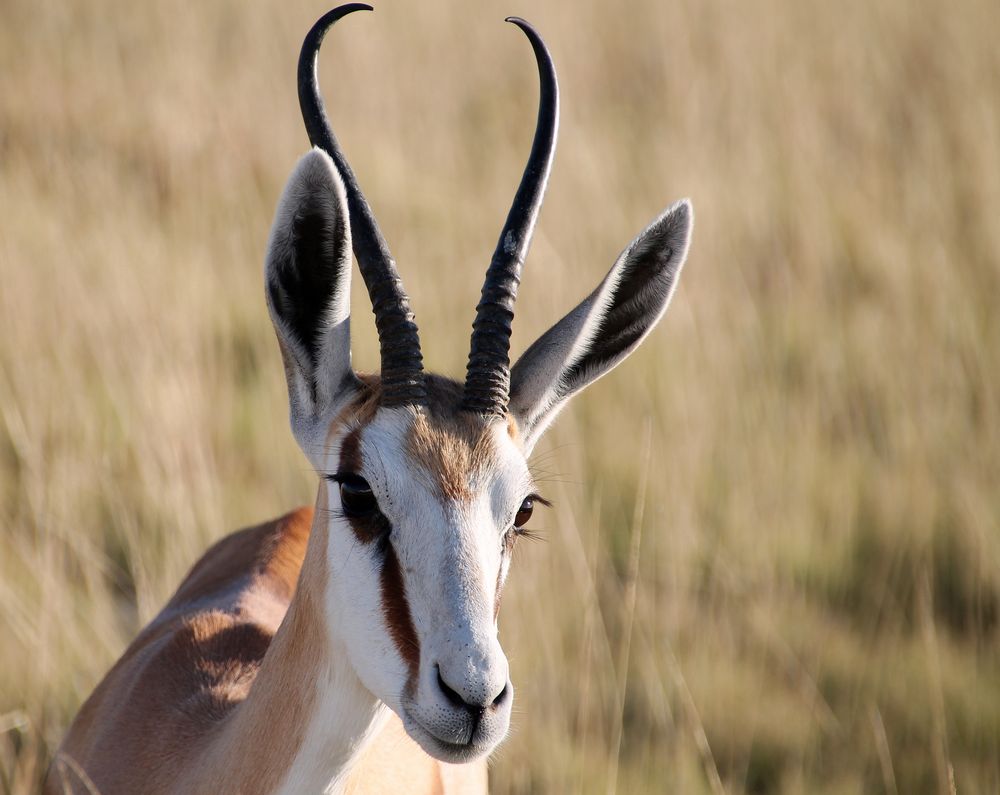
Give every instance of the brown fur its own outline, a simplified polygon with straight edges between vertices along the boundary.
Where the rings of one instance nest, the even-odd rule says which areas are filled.
[[[362,465],[362,459],[360,447],[361,433],[361,428],[354,428],[345,435],[341,443],[338,466],[338,472],[355,474],[361,471]],[[379,536],[379,528],[366,518],[347,516],[346,520],[358,542],[366,545],[376,540]]]
[[[313,677],[324,653],[322,606],[318,603],[325,579],[325,522],[313,524],[313,511],[304,507],[280,519],[233,534],[213,546],[194,567],[163,611],[140,633],[80,710],[64,741],[46,783],[45,793],[89,793],[88,784],[75,770],[81,769],[101,795],[148,793],[267,793],[280,784],[294,757],[311,713]],[[371,795],[388,792],[486,792],[485,764],[476,764],[454,769],[425,755],[405,733],[394,715],[353,770],[348,792]]]
[[[523,449],[523,440],[517,420],[513,415],[508,413],[507,418],[507,428],[508,434],[513,441],[515,442],[519,449]]]
[[[399,561],[390,541],[386,541],[381,573],[381,585],[383,612],[391,635],[398,651],[408,667],[409,677],[407,688],[413,688],[418,673],[420,656],[420,646],[413,623]]]
[[[360,428],[355,428],[347,433],[342,442],[339,457],[339,471],[342,473],[350,473],[355,474],[361,470],[362,462],[360,450]]]
[[[407,442],[407,451],[434,480],[440,496],[446,499],[461,500],[470,498],[472,484],[478,474],[486,468],[494,451],[492,436],[488,432],[489,425],[483,417],[474,413],[456,410],[461,400],[462,386],[448,379],[431,376],[428,380],[429,403],[427,412],[418,415],[411,426]]]

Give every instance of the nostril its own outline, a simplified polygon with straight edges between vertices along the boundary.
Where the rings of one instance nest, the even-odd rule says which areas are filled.
[[[507,698],[510,690],[509,684],[505,684],[503,688],[500,692],[494,699],[491,705],[491,707],[495,708],[500,706]]]
[[[455,690],[446,683],[441,674],[440,666],[436,666],[437,674],[437,682],[440,689],[445,696],[454,706],[463,707],[467,706],[466,702],[462,698]]]

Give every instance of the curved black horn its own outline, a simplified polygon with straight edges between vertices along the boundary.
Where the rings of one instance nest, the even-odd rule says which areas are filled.
[[[327,30],[339,19],[357,10],[372,10],[371,6],[361,3],[351,3],[333,9],[320,18],[305,37],[298,62],[298,95],[304,122],[311,144],[323,149],[333,160],[345,185],[349,210],[354,252],[373,307],[381,354],[382,405],[391,406],[425,403],[426,395],[418,331],[393,259],[381,231],[331,128],[319,89],[317,71],[318,53]]]
[[[527,35],[537,60],[540,82],[540,100],[535,135],[527,164],[486,275],[473,328],[462,408],[488,416],[503,416],[506,412],[509,398],[510,372],[509,352],[513,309],[523,264],[528,250],[550,172],[556,144],[559,112],[558,83],[552,59],[541,37],[529,23],[517,17],[508,17],[506,21],[515,24]]]

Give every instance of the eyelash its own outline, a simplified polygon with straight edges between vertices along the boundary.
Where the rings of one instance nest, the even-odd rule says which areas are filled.
[[[515,537],[525,537],[531,539],[537,539],[542,538],[537,531],[525,526],[532,516],[531,510],[529,508],[529,515],[519,527],[516,523],[517,519],[516,516],[509,529],[508,532]],[[532,510],[535,502],[545,507],[552,507],[552,503],[537,493],[531,493],[522,501],[522,506],[526,503],[532,503],[531,508]]]

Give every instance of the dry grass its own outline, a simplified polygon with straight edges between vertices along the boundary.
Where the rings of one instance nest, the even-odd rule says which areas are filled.
[[[544,518],[545,543],[521,548],[501,623],[519,691],[513,734],[492,767],[495,792],[934,793],[1000,791],[1000,315],[994,307],[1000,293],[1000,8],[994,0],[845,2],[630,2],[627,13],[600,2],[465,4],[428,0],[345,21],[323,55],[324,83],[338,129],[400,261],[434,368],[460,374],[478,286],[529,145],[536,92],[529,48],[502,16],[521,12],[541,28],[559,64],[565,101],[560,151],[522,291],[514,344],[522,348],[597,281],[629,238],[674,197],[692,195],[698,216],[690,262],[668,318],[631,362],[576,401],[534,461],[559,509]],[[31,793],[75,708],[212,538],[311,500],[315,482],[288,433],[281,367],[264,306],[260,274],[264,243],[281,184],[305,145],[293,87],[300,36],[325,7],[296,0],[280,4],[5,0],[0,35],[0,719],[0,793]],[[375,363],[371,324],[358,322],[357,361]]]

